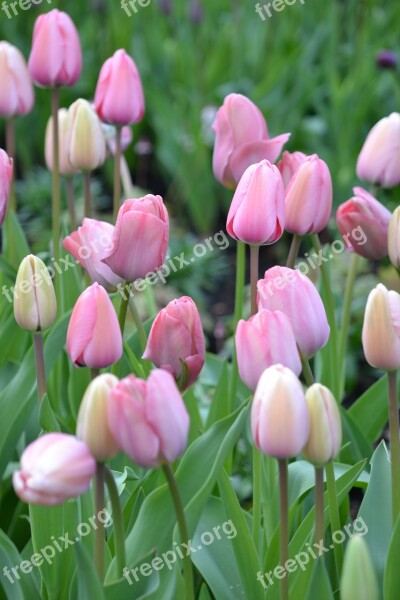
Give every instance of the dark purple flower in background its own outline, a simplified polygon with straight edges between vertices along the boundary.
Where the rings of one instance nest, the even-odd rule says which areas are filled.
[[[394,51],[388,50],[382,50],[378,52],[376,58],[376,62],[379,67],[383,69],[396,69],[398,63],[398,59],[397,55]]]
[[[166,16],[170,16],[172,12],[173,9],[171,0],[159,0],[159,8],[162,13]]]

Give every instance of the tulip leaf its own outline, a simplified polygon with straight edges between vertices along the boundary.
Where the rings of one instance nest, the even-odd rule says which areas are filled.
[[[17,269],[23,259],[30,254],[29,246],[22,228],[15,213],[10,210],[7,213],[2,231],[4,236],[3,255],[8,260],[9,264]]]
[[[312,573],[307,595],[306,600],[315,600],[316,597],[319,600],[333,600],[334,598],[328,574],[324,562],[323,557],[319,557],[315,562],[312,571]]]
[[[398,517],[390,542],[389,549],[388,549],[386,565],[384,573],[384,600],[398,600],[399,596],[400,582],[400,571],[398,565],[398,558],[400,554],[400,520]]]
[[[36,568],[31,564],[29,569],[28,563],[23,566],[24,570],[22,573],[21,565],[23,559],[14,545],[12,541],[8,538],[4,532],[0,530],[0,562],[2,570],[1,585],[7,598],[15,600],[40,600],[41,596],[36,586],[32,570]],[[8,570],[8,575],[5,571],[6,567]],[[10,570],[14,568],[15,572]]]
[[[41,427],[44,432],[60,432],[61,430],[58,422],[52,409],[50,405],[49,399],[47,394],[45,394],[42,399],[40,404],[39,411],[39,422]]]
[[[97,600],[105,600],[105,595],[94,566],[93,560],[85,546],[78,542],[74,547],[76,555],[76,562],[77,566],[76,573],[76,579],[71,587],[71,591],[70,596],[71,600],[86,600],[90,598],[94,598]]]
[[[388,419],[388,389],[387,376],[384,375],[363,393],[351,406],[348,411],[361,430],[371,443],[375,442],[379,438]]]

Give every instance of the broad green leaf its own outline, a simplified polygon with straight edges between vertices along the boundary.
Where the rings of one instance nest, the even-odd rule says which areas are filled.
[[[93,563],[93,557],[90,556],[87,549],[81,543],[77,543],[74,547],[76,555],[76,562],[77,566],[76,573],[76,590],[75,585],[71,587],[71,600],[86,600],[90,599],[103,600],[105,599],[103,588],[100,582]]]
[[[39,411],[39,422],[41,427],[44,432],[56,432],[61,430],[55,415],[50,405],[49,399],[47,394],[45,394],[42,399],[40,404]]]
[[[11,540],[6,535],[1,529],[0,531],[0,562],[2,571],[0,581],[7,598],[11,600],[40,600],[41,596],[36,586],[34,577],[31,571],[36,568],[32,563],[28,564],[21,556]],[[24,571],[20,570],[23,564]],[[15,572],[11,571],[14,567]],[[5,570],[7,568],[7,575]]]
[[[381,434],[384,427],[388,419],[388,391],[387,376],[384,375],[364,392],[350,407],[348,411],[361,430],[371,443],[375,442]]]
[[[390,543],[387,555],[386,565],[384,573],[384,600],[398,600],[399,596],[400,582],[400,570],[398,566],[398,558],[400,554],[400,520],[398,517],[396,524]]]
[[[334,596],[332,590],[328,574],[322,556],[315,561],[312,573],[307,596],[307,600],[314,600],[318,597],[318,600],[333,600]]]

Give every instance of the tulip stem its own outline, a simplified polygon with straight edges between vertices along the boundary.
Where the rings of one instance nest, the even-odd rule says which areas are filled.
[[[333,533],[341,530],[339,507],[338,502],[334,469],[332,460],[325,465],[327,488],[329,503],[329,508],[331,527],[332,534]],[[334,552],[338,577],[340,578],[343,561],[343,553],[341,544],[334,544]]]
[[[324,471],[324,467],[315,467],[315,543],[323,542],[324,536]]]
[[[340,336],[339,349],[339,363],[341,371],[339,400],[342,399],[344,393],[346,372],[345,365],[346,367],[346,355],[348,332],[351,314],[351,307],[353,296],[354,285],[357,275],[359,262],[357,253],[353,253],[351,258],[350,267],[347,275],[343,308]]]
[[[260,452],[257,447],[253,445],[253,514],[252,512],[253,520],[252,535],[256,549],[260,554],[261,528],[261,517],[262,513],[261,492],[261,457]]]
[[[312,386],[315,382],[313,373],[308,359],[301,351],[298,346],[298,350],[302,366],[302,371],[304,379],[307,385],[308,386]]]
[[[114,189],[113,210],[113,214],[114,222],[116,222],[120,206],[121,192],[121,154],[122,156],[121,147],[121,128],[119,125],[116,129],[116,150],[114,160]]]
[[[59,100],[59,88],[53,87],[51,91],[51,100],[53,127],[53,160],[52,183],[52,207],[53,241],[53,252],[56,265],[60,262],[60,219],[61,201],[60,178],[59,151],[59,124],[58,120]],[[58,274],[55,278],[56,297],[59,303],[62,303],[61,292],[61,281]]]
[[[289,516],[288,493],[288,464],[287,459],[278,459],[280,496],[280,565],[284,567],[288,559],[289,539]],[[289,592],[288,578],[286,575],[281,582],[281,600],[288,600]]]
[[[235,296],[234,321],[233,326],[235,332],[238,322],[242,318],[243,308],[246,265],[246,247],[244,243],[238,241],[236,248],[236,273]],[[238,379],[238,370],[236,346],[234,343],[232,359],[232,366],[230,386],[230,391],[229,414],[234,410]],[[226,470],[230,473],[230,468]]]
[[[86,218],[91,218],[92,214],[92,209],[91,186],[91,175],[90,171],[83,174],[84,184],[84,214]]]
[[[301,236],[297,234],[293,234],[293,236],[288,256],[287,260],[286,267],[293,269],[295,265],[296,258],[297,258],[302,238]]]
[[[112,508],[114,528],[114,542],[116,561],[117,565],[118,577],[122,576],[124,567],[126,566],[126,561],[125,540],[123,516],[121,504],[117,486],[114,478],[110,470],[106,464],[105,466],[105,481],[108,491]]]
[[[257,313],[257,285],[259,274],[259,246],[251,245],[250,248],[250,268],[251,290],[251,314],[254,315]]]
[[[15,213],[17,208],[16,205],[15,180],[15,169],[16,165],[15,158],[15,131],[14,120],[15,119],[11,118],[6,120],[6,148],[8,156],[13,160],[13,164],[12,177],[10,189],[9,194],[9,205],[10,211]]]
[[[91,371],[91,380],[93,380],[100,375],[100,370],[96,368],[92,368]]]
[[[187,544],[189,540],[188,532],[183,505],[175,477],[172,468],[167,462],[162,467],[169,486],[170,491],[175,508],[180,534],[181,544]],[[194,582],[191,558],[185,553],[183,561],[185,588],[185,600],[194,600]]]
[[[94,560],[96,569],[100,582],[103,583],[104,577],[104,565],[105,543],[105,534],[104,523],[100,522],[98,516],[101,511],[104,510],[105,504],[104,484],[105,474],[105,464],[98,461],[96,465],[95,484],[95,511],[97,519],[97,527],[95,532]]]
[[[399,433],[399,413],[398,402],[397,379],[397,371],[388,371],[389,403],[389,422],[390,442],[391,464],[392,486],[392,502],[393,524],[395,524],[400,511],[400,456]]]
[[[38,397],[39,403],[41,402],[43,397],[47,392],[46,373],[44,356],[43,337],[41,332],[33,333],[33,337],[35,360],[36,369],[37,385]]]
[[[74,188],[72,176],[66,178],[66,191],[67,203],[70,220],[70,225],[71,231],[75,231],[77,227],[77,222],[75,206]]]
[[[138,333],[140,344],[141,349],[144,353],[147,343],[147,336],[142,322],[138,311],[133,297],[129,299],[129,305],[132,316]]]

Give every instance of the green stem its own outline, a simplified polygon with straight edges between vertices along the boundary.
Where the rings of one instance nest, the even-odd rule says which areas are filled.
[[[120,206],[121,192],[121,154],[122,156],[121,147],[121,127],[116,127],[116,150],[114,158],[114,189],[113,210],[113,214],[114,222],[116,222]]]
[[[242,242],[237,242],[236,269],[235,305],[234,314],[234,330],[236,331],[237,324],[242,317],[243,309],[244,293],[246,264],[246,245]],[[237,356],[235,344],[234,345],[232,360],[232,367],[229,394],[229,414],[234,409],[235,403],[238,380],[238,373]]]
[[[250,268],[251,290],[251,314],[254,315],[257,313],[257,285],[259,273],[259,246],[250,245]]]
[[[92,214],[92,209],[91,186],[91,175],[90,171],[83,174],[84,184],[84,214],[86,218],[91,218]]]
[[[336,483],[333,463],[329,462],[325,466],[329,504],[329,510],[332,534],[333,533],[341,530],[339,507],[337,497]],[[343,552],[341,544],[334,544],[334,550],[337,572],[339,579],[341,574],[343,561]]]
[[[340,336],[339,347],[339,363],[341,371],[340,384],[340,389],[339,400],[343,397],[345,387],[346,365],[346,355],[348,332],[351,314],[351,307],[353,296],[354,284],[357,276],[359,260],[358,254],[354,252],[351,257],[350,266],[347,276],[345,290]]]
[[[180,532],[181,544],[187,544],[189,539],[183,506],[176,480],[174,474],[170,465],[167,463],[162,467],[169,486],[170,491],[173,501],[176,513],[179,530]],[[194,585],[193,570],[190,556],[185,553],[183,561],[185,588],[185,600],[194,600]]]
[[[91,380],[92,380],[99,376],[100,372],[100,370],[96,368],[92,368],[91,371]]]
[[[298,346],[298,350],[300,358],[302,365],[302,371],[304,379],[306,383],[309,387],[313,385],[315,381],[314,378],[308,358],[304,356]]]
[[[15,213],[17,209],[16,204],[15,181],[15,170],[16,166],[15,155],[15,133],[14,120],[15,119],[11,118],[6,120],[6,148],[8,156],[13,160],[13,165],[12,178],[10,190],[9,195],[9,210]]]
[[[284,567],[288,559],[289,535],[289,517],[288,494],[288,466],[287,459],[278,459],[280,496],[280,565]],[[285,576],[281,581],[281,600],[288,600],[289,594],[288,578],[286,573]]]
[[[53,122],[53,161],[52,184],[52,214],[53,236],[53,252],[56,264],[59,264],[60,254],[60,222],[61,200],[60,177],[59,154],[59,124],[58,120],[59,100],[59,89],[55,86],[51,91],[52,120]],[[61,282],[60,275],[56,273],[55,280],[55,286],[57,299],[61,304]]]
[[[121,296],[121,300],[120,305],[118,319],[122,337],[123,339],[126,320],[128,306],[129,304],[129,294],[123,293]],[[119,370],[120,360],[112,366],[112,372],[115,376],[119,374]],[[127,286],[129,286],[129,283],[125,283],[124,289],[127,290]]]
[[[94,560],[97,573],[101,583],[103,583],[104,577],[104,565],[105,543],[105,533],[104,524],[97,518],[97,527],[95,532]],[[103,463],[97,462],[95,480],[95,512],[96,518],[103,509],[104,511],[105,503],[104,487],[105,469]]]
[[[301,243],[302,238],[299,234],[294,234],[292,240],[287,260],[286,267],[293,269],[295,265],[295,263]]]
[[[143,353],[147,344],[147,336],[142,322],[138,311],[133,297],[131,297],[128,302],[133,319],[139,336],[140,346]]]
[[[73,181],[73,177],[71,176],[66,178],[66,191],[67,203],[70,220],[70,225],[71,231],[75,231],[77,227],[77,220],[75,206],[74,188]]]
[[[105,465],[105,481],[108,491],[112,507],[114,530],[114,542],[118,576],[121,577],[123,573],[123,570],[126,565],[125,537],[124,530],[124,525],[122,509],[118,489],[113,476],[109,468]]]
[[[253,522],[252,533],[255,546],[258,552],[260,553],[261,535],[261,517],[262,513],[261,492],[261,471],[262,465],[260,452],[257,447],[253,445]]]
[[[397,379],[397,371],[388,371],[389,403],[389,423],[390,441],[391,463],[392,491],[392,502],[393,524],[395,524],[400,511],[400,456],[399,433],[399,415],[398,402]]]
[[[324,475],[324,467],[315,467],[315,542],[320,543],[324,538],[324,483],[323,479]]]
[[[40,403],[43,397],[47,392],[46,373],[44,356],[43,339],[42,332],[33,333],[33,338],[35,359],[36,371],[37,383],[38,399]]]

